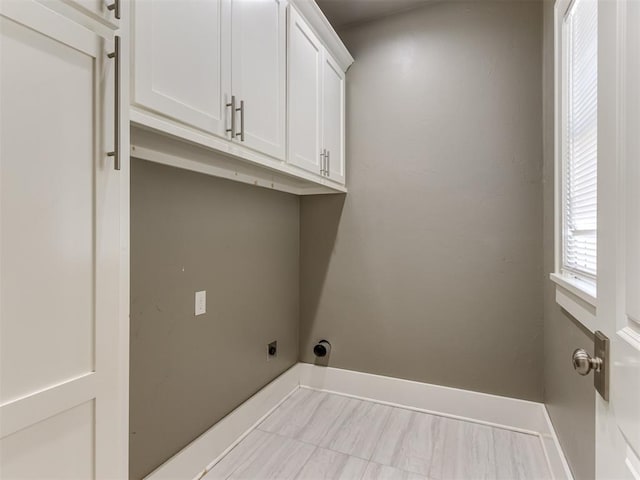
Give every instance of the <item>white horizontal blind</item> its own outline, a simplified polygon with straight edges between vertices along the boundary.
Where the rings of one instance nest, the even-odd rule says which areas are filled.
[[[564,159],[563,219],[564,223],[563,250],[563,272],[593,282],[597,272],[597,75],[597,58],[598,42],[597,30],[598,4],[597,0],[575,0],[572,5],[565,20],[565,39],[566,43],[565,58],[566,85]]]

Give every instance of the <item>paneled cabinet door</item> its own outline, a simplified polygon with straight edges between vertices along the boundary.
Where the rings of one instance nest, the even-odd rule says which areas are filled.
[[[230,49],[228,9],[230,0],[136,0],[134,4],[134,55],[133,59],[134,79],[133,103],[161,114],[182,123],[219,136],[226,136],[225,117],[226,104],[230,97],[230,73],[227,67]]]
[[[39,478],[58,479],[127,478],[126,440],[127,436],[126,387],[122,376],[127,343],[119,330],[120,306],[120,203],[125,183],[120,172],[114,169],[114,159],[106,154],[114,148],[113,124],[115,58],[108,58],[114,47],[112,39],[104,39],[34,0],[5,0],[0,3],[0,136],[0,277],[0,460],[3,478]]]
[[[345,123],[344,118],[345,104],[345,77],[344,73],[326,50],[323,59],[323,77],[322,116],[323,121],[322,136],[322,148],[326,150],[327,159],[326,161],[327,175],[330,179],[342,184],[345,182],[344,141]]]
[[[289,163],[311,172],[319,174],[322,166],[321,158],[322,150],[321,142],[322,114],[321,110],[323,46],[314,33],[295,9],[291,7],[290,11],[288,63],[289,87],[288,109],[289,113],[289,144],[288,159]]]
[[[232,50],[231,60],[232,70],[232,93],[236,98],[237,103],[236,108],[242,107],[242,111],[236,111],[236,133],[235,140],[262,153],[284,160],[285,153],[286,57],[286,0],[231,0]]]

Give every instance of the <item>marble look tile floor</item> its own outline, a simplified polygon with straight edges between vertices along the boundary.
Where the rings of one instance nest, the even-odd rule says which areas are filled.
[[[294,393],[210,470],[202,479],[209,480],[241,479],[248,480],[396,480],[473,480],[477,479],[532,480],[551,479],[540,439],[536,436],[352,398],[303,388]]]

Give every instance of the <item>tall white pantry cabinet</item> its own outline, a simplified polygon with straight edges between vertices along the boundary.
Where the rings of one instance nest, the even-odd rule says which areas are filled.
[[[127,39],[113,10],[93,2],[1,0],[0,11],[0,478],[91,479],[128,478],[128,424],[129,192]]]
[[[346,192],[344,140],[345,73],[353,59],[313,0],[0,0],[0,478],[115,479],[128,478],[129,262],[129,180],[131,156],[300,195]]]

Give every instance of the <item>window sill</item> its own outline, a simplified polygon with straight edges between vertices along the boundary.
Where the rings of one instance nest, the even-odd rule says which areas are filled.
[[[556,285],[556,302],[592,333],[597,329],[596,315],[597,301],[595,289],[580,282],[555,273],[551,273],[550,278]]]

